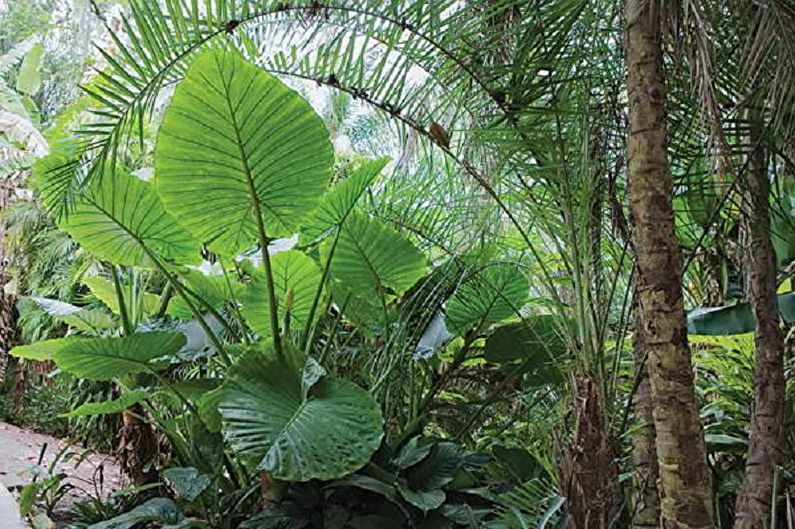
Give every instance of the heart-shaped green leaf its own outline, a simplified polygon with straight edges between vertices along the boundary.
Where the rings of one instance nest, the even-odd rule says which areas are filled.
[[[259,228],[261,223],[268,238],[292,235],[303,217],[314,207],[330,181],[334,160],[333,151],[325,125],[306,101],[276,78],[248,63],[235,51],[211,50],[197,57],[189,68],[186,78],[178,85],[160,128],[155,158],[157,190],[169,211],[198,238],[217,253],[235,255],[259,242]]]
[[[236,451],[260,460],[259,469],[270,472],[275,478],[287,481],[329,480],[350,474],[365,465],[381,442],[383,421],[379,406],[368,392],[352,383],[344,380],[325,378],[315,382],[303,398],[305,383],[301,374],[274,358],[253,351],[243,357],[232,370],[219,406],[227,439]]]

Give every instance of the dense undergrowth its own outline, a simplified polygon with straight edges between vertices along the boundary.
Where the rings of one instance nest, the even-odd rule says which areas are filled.
[[[88,3],[80,13],[104,39],[73,68],[95,67],[84,79],[55,77],[47,93],[24,79],[49,70],[34,34],[3,44],[1,108],[31,123],[50,152],[29,156],[34,148],[15,142],[2,173],[19,179],[14,204],[2,212],[9,272],[4,292],[13,299],[14,346],[0,399],[0,418],[117,455],[126,476],[125,489],[109,496],[89,495],[62,520],[75,528],[349,529],[572,528],[592,514],[612,527],[630,527],[651,485],[639,479],[637,441],[649,426],[637,412],[650,354],[638,336],[635,256],[627,201],[626,128],[621,2],[511,2],[477,3],[212,1],[204,5],[170,2]],[[700,121],[691,112],[704,95],[674,60],[665,60],[669,74],[670,151],[676,231],[686,256],[682,283],[688,312],[686,321],[717,526],[731,526],[746,468],[754,389],[754,299],[743,292],[751,273],[739,250],[744,238],[743,199],[725,167],[747,159],[743,112],[726,116],[720,136],[728,152],[704,148],[716,140],[709,107]],[[794,175],[774,93],[767,102],[770,203],[779,315],[790,350],[795,309],[792,287]],[[795,403],[792,356],[785,354],[784,432],[770,515],[781,527],[795,519]],[[721,83],[712,95],[728,106],[742,108],[740,66],[732,61],[739,28],[713,27]],[[31,483],[19,495],[27,515],[53,516],[62,483],[51,478]],[[5,19],[22,27],[47,13],[43,2],[10,8]],[[80,80],[85,96],[54,88]],[[71,53],[43,38],[53,56]],[[718,20],[723,8],[710,5],[703,14]]]

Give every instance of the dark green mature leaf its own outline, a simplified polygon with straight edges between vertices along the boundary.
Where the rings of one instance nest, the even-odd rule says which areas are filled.
[[[448,442],[434,444],[429,456],[405,472],[412,489],[428,491],[441,488],[451,482],[464,464],[466,454],[464,449],[459,445]]]
[[[53,359],[60,368],[78,377],[93,380],[110,380],[129,374],[148,371],[163,367],[149,362],[153,359],[161,356],[175,354],[185,345],[185,338],[183,334],[166,332],[138,333],[127,337],[71,339],[65,346],[53,354]]]
[[[418,436],[413,438],[403,447],[398,455],[392,462],[400,469],[405,469],[418,463],[427,457],[434,445],[433,443],[420,444],[422,437]]]
[[[164,471],[162,475],[168,485],[173,489],[177,496],[191,502],[198,498],[201,493],[208,488],[214,479],[212,475],[200,473],[196,468],[190,467],[181,467],[177,468],[170,468]]]
[[[529,285],[526,277],[516,266],[508,264],[498,264],[484,268],[470,276],[458,289],[446,306],[447,323],[450,331],[456,334],[463,334],[473,329],[480,331],[492,324],[515,315],[525,303],[529,294]]]
[[[119,413],[148,397],[150,393],[148,390],[140,389],[125,392],[117,399],[98,402],[91,402],[83,404],[65,415],[70,418]]]
[[[425,257],[408,239],[378,220],[359,213],[352,213],[342,227],[339,240],[331,262],[331,274],[357,297],[376,306],[396,295],[400,295],[419,280],[425,273]],[[327,257],[330,248],[330,242],[323,247]]]
[[[280,81],[247,62],[236,52],[212,50],[197,57],[176,90],[160,129],[155,157],[157,189],[168,210],[196,236],[218,253],[234,255],[253,246],[258,239],[258,223],[262,221],[268,238],[292,235],[305,214],[312,210],[330,181],[334,160],[332,147],[325,126],[306,101]]]
[[[527,451],[520,448],[508,447],[497,445],[492,448],[492,452],[496,458],[505,464],[518,483],[522,483],[534,477],[537,472],[542,469],[534,456]]]
[[[278,315],[286,315],[286,302],[288,292],[292,292],[292,307],[290,311],[291,328],[302,330],[309,315],[315,294],[321,282],[322,272],[313,260],[299,251],[291,250],[277,253],[271,257],[271,263],[275,292],[278,304]],[[264,336],[270,336],[269,306],[264,274],[255,270],[253,277],[253,282],[242,294],[242,312],[246,320],[253,330]]]
[[[399,483],[397,488],[403,498],[411,504],[425,512],[438,508],[443,504],[446,498],[445,492],[437,489],[435,490],[422,491],[414,490],[403,483]]]
[[[694,309],[688,314],[687,321],[689,334],[706,335],[729,335],[753,332],[756,326],[751,307],[748,303],[740,303],[725,307],[703,308]],[[785,322],[790,323],[795,322],[795,292],[778,295],[778,303],[780,315]]]
[[[132,176],[119,173],[114,176],[105,175],[93,182],[87,194],[77,199],[73,211],[61,220],[60,227],[66,231],[95,256],[115,264],[149,268],[153,266],[148,251],[165,260],[185,264],[196,264],[200,262],[199,243],[166,212],[151,184]]]
[[[172,500],[165,498],[153,498],[138,506],[128,512],[108,520],[90,525],[87,529],[131,529],[136,526],[145,522],[151,522],[170,523],[174,524],[179,523],[184,519],[184,515],[177,505]]]
[[[323,196],[317,208],[306,218],[301,227],[301,237],[311,242],[318,239],[335,226],[340,226],[353,210],[357,203],[388,162],[389,158],[381,158],[374,160],[368,160],[363,162],[344,180],[335,186]]]
[[[489,362],[500,363],[521,362],[524,366],[521,372],[527,375],[526,382],[540,384],[557,382],[563,378],[558,362],[566,355],[566,342],[562,336],[557,317],[550,315],[540,315],[526,318],[522,321],[499,326],[485,339],[484,356]]]
[[[270,472],[275,478],[287,481],[305,481],[311,479],[332,479],[346,475],[362,467],[378,447],[383,436],[382,425],[383,421],[379,407],[369,393],[352,383],[342,380],[325,378],[314,384],[306,399],[302,399],[302,375],[283,363],[258,353],[249,353],[240,360],[231,371],[219,409],[223,417],[226,436],[232,447],[240,453],[260,460],[259,469]]]

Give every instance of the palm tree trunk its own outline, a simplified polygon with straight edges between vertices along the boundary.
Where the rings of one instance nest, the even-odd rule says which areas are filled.
[[[660,473],[661,511],[662,526],[668,528],[713,528],[711,481],[706,461],[703,432],[695,396],[691,353],[688,344],[682,290],[682,255],[674,229],[672,201],[673,185],[666,154],[665,84],[658,17],[652,11],[654,2],[626,0],[626,43],[630,129],[627,148],[629,195],[633,224],[632,235],[637,266],[638,313],[648,351],[648,362]]]
[[[4,216],[0,213],[0,385],[4,384],[9,357],[9,352],[16,341],[16,322],[17,316],[15,298],[5,290],[11,279],[9,268],[11,257],[6,238],[6,224]],[[0,178],[0,212],[5,212],[14,199],[18,183],[15,175],[8,175],[4,178]]]
[[[572,375],[574,393],[572,411],[575,422],[573,435],[563,450],[563,464],[561,480],[562,495],[566,498],[567,529],[608,529],[613,526],[620,511],[622,496],[619,480],[619,468],[617,462],[617,451],[605,420],[605,408],[601,390],[592,376],[584,375]]]
[[[158,472],[157,468],[159,452],[158,441],[151,426],[141,418],[146,414],[140,404],[136,404],[122,413],[123,424],[119,434],[119,446],[117,450],[117,455],[123,470],[134,485],[140,486],[156,482],[158,478]]]
[[[659,528],[661,507],[657,485],[659,477],[659,468],[657,459],[656,442],[650,381],[649,376],[647,350],[644,339],[642,327],[636,316],[633,335],[633,352],[637,381],[637,385],[632,401],[636,421],[640,424],[633,438],[632,445],[632,458],[634,470],[634,482],[635,494],[632,515],[632,529]],[[637,302],[633,308],[637,312]]]
[[[756,323],[755,345],[756,353],[754,380],[754,404],[750,422],[750,437],[745,478],[737,500],[735,529],[762,529],[769,526],[776,470],[782,459],[783,449],[785,387],[784,364],[784,337],[780,324],[777,302],[776,259],[770,236],[769,185],[765,152],[761,144],[761,118],[756,110],[750,112],[751,130],[750,140],[753,148],[743,183],[743,247],[747,297],[752,307]]]

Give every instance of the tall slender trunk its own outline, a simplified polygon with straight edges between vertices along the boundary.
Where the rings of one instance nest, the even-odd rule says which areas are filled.
[[[711,480],[706,460],[703,432],[695,396],[692,360],[687,338],[682,289],[682,255],[674,229],[672,201],[673,185],[666,153],[665,87],[658,16],[652,12],[654,3],[642,0],[627,0],[625,8],[628,75],[629,121],[630,127],[627,149],[629,193],[633,226],[632,233],[637,263],[638,317],[642,326],[647,349],[660,480],[662,527],[682,529],[713,528]]]
[[[636,420],[639,424],[632,441],[632,458],[634,470],[634,501],[632,511],[632,529],[658,528],[660,523],[660,498],[658,490],[659,468],[657,459],[656,442],[650,381],[649,376],[647,350],[642,327],[636,313],[633,335],[633,352],[637,381],[637,385],[632,402]],[[633,310],[637,313],[637,302]]]
[[[761,118],[758,111],[752,110],[749,114],[751,125],[750,141],[753,146],[746,174],[742,181],[744,222],[742,240],[747,297],[752,307],[756,324],[755,344],[756,352],[754,379],[754,404],[750,420],[750,437],[744,482],[737,499],[735,529],[762,529],[769,526],[777,464],[781,463],[783,452],[785,386],[784,365],[784,337],[780,324],[777,302],[776,259],[770,236],[769,184],[765,151],[762,145]]]
[[[6,222],[3,214],[14,200],[19,178],[13,175],[8,175],[0,180],[0,385],[4,384],[9,357],[9,352],[17,340],[16,325],[17,314],[16,309],[16,303],[13,295],[7,291],[6,287],[11,279],[9,268],[11,256],[6,239]]]

